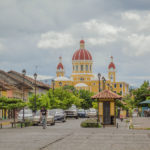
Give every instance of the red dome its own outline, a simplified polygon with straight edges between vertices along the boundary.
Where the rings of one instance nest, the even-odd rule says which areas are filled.
[[[89,51],[85,49],[80,49],[78,50],[77,50],[74,54],[72,58],[72,60],[92,60],[92,57]],[[82,39],[80,42],[81,44]]]
[[[112,62],[111,62],[108,67],[108,69],[112,69],[111,68],[115,69],[116,68],[114,63]]]
[[[59,70],[64,68],[63,67],[62,63],[59,63],[57,66],[58,71]]]
[[[81,40],[80,43],[85,43],[84,40]]]

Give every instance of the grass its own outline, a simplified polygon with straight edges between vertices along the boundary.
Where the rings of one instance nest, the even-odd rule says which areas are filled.
[[[102,126],[99,122],[98,124],[96,119],[88,119],[86,120],[81,122],[80,126],[84,128],[101,128]]]

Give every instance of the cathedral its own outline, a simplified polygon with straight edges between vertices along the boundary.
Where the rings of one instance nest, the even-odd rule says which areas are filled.
[[[88,50],[86,49],[85,48],[85,42],[86,41],[82,40],[80,42],[80,48],[74,52],[73,56],[72,57],[72,73],[70,77],[70,78],[65,77],[65,70],[62,61],[62,57],[59,57],[59,62],[57,66],[56,73],[56,77],[54,80],[55,84],[54,85],[55,87],[53,88],[58,88],[66,85],[70,85],[75,87],[77,89],[83,89],[88,90],[95,93],[99,92],[99,88],[100,86],[100,90],[107,89],[111,90],[115,93],[117,93],[123,96],[127,94],[129,89],[129,85],[128,84],[124,82],[120,82],[116,81],[116,67],[113,61],[113,57],[111,55],[111,60],[109,65],[108,68],[108,75],[107,80],[104,80],[104,79],[100,74],[98,78],[98,75],[93,74],[93,69],[92,71],[93,65],[93,61],[92,56]]]

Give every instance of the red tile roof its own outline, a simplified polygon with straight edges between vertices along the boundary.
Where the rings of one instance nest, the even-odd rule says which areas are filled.
[[[0,80],[0,87],[2,91],[5,90],[9,90],[10,88],[9,89],[10,85],[2,80]]]
[[[64,69],[64,68],[61,62],[57,65],[57,68],[58,70],[63,69]]]
[[[112,62],[111,62],[108,67],[108,69],[112,69],[111,68],[115,69],[116,68],[114,63]]]
[[[1,73],[8,77],[9,78],[13,79],[12,80],[16,82],[17,83],[10,86],[14,86],[19,87],[21,85],[22,86],[23,85],[27,88],[31,89],[32,87],[30,85],[26,83],[22,83],[22,81],[8,73],[2,70],[0,70],[0,74]],[[2,79],[5,83],[6,83],[6,81]],[[9,85],[11,84],[9,83],[8,83]]]
[[[120,99],[123,97],[117,94],[112,92],[113,91],[107,90],[105,90],[91,97],[94,99]]]
[[[44,82],[36,81],[37,86],[42,87],[48,89],[51,87],[47,84],[42,83]],[[32,78],[28,76],[24,76],[26,77],[24,78],[33,84],[35,83],[35,80]],[[12,71],[7,72],[9,73],[13,73],[17,75],[22,77],[23,75],[21,73],[14,71],[10,70]]]

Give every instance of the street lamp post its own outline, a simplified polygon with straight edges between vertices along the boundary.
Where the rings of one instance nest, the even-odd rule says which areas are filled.
[[[106,81],[105,77],[102,77],[103,85],[103,90],[105,90],[105,83]]]
[[[99,93],[101,90],[100,85],[100,81],[101,75],[102,74],[98,73],[99,85]]]
[[[34,106],[35,104],[34,112],[36,113],[37,108],[36,101],[36,85],[37,73],[34,73],[35,85],[35,93]]]
[[[97,119],[97,125],[99,121],[100,122],[99,109],[99,99],[98,102],[98,106]],[[102,74],[98,73],[99,85],[99,93],[101,91],[100,86],[100,81],[101,75]]]
[[[53,88],[53,96],[54,94],[54,86],[55,82],[53,78],[52,82]]]
[[[54,100],[54,90],[55,80],[54,79],[52,80],[52,84],[53,88],[52,86],[53,90],[53,95],[52,104],[53,106]]]
[[[23,84],[22,88],[23,92],[23,96],[21,97],[23,97],[23,101],[25,101],[24,96],[24,83],[26,72],[26,70],[24,69],[22,70],[23,80]],[[23,108],[23,123],[24,121],[24,106]]]

